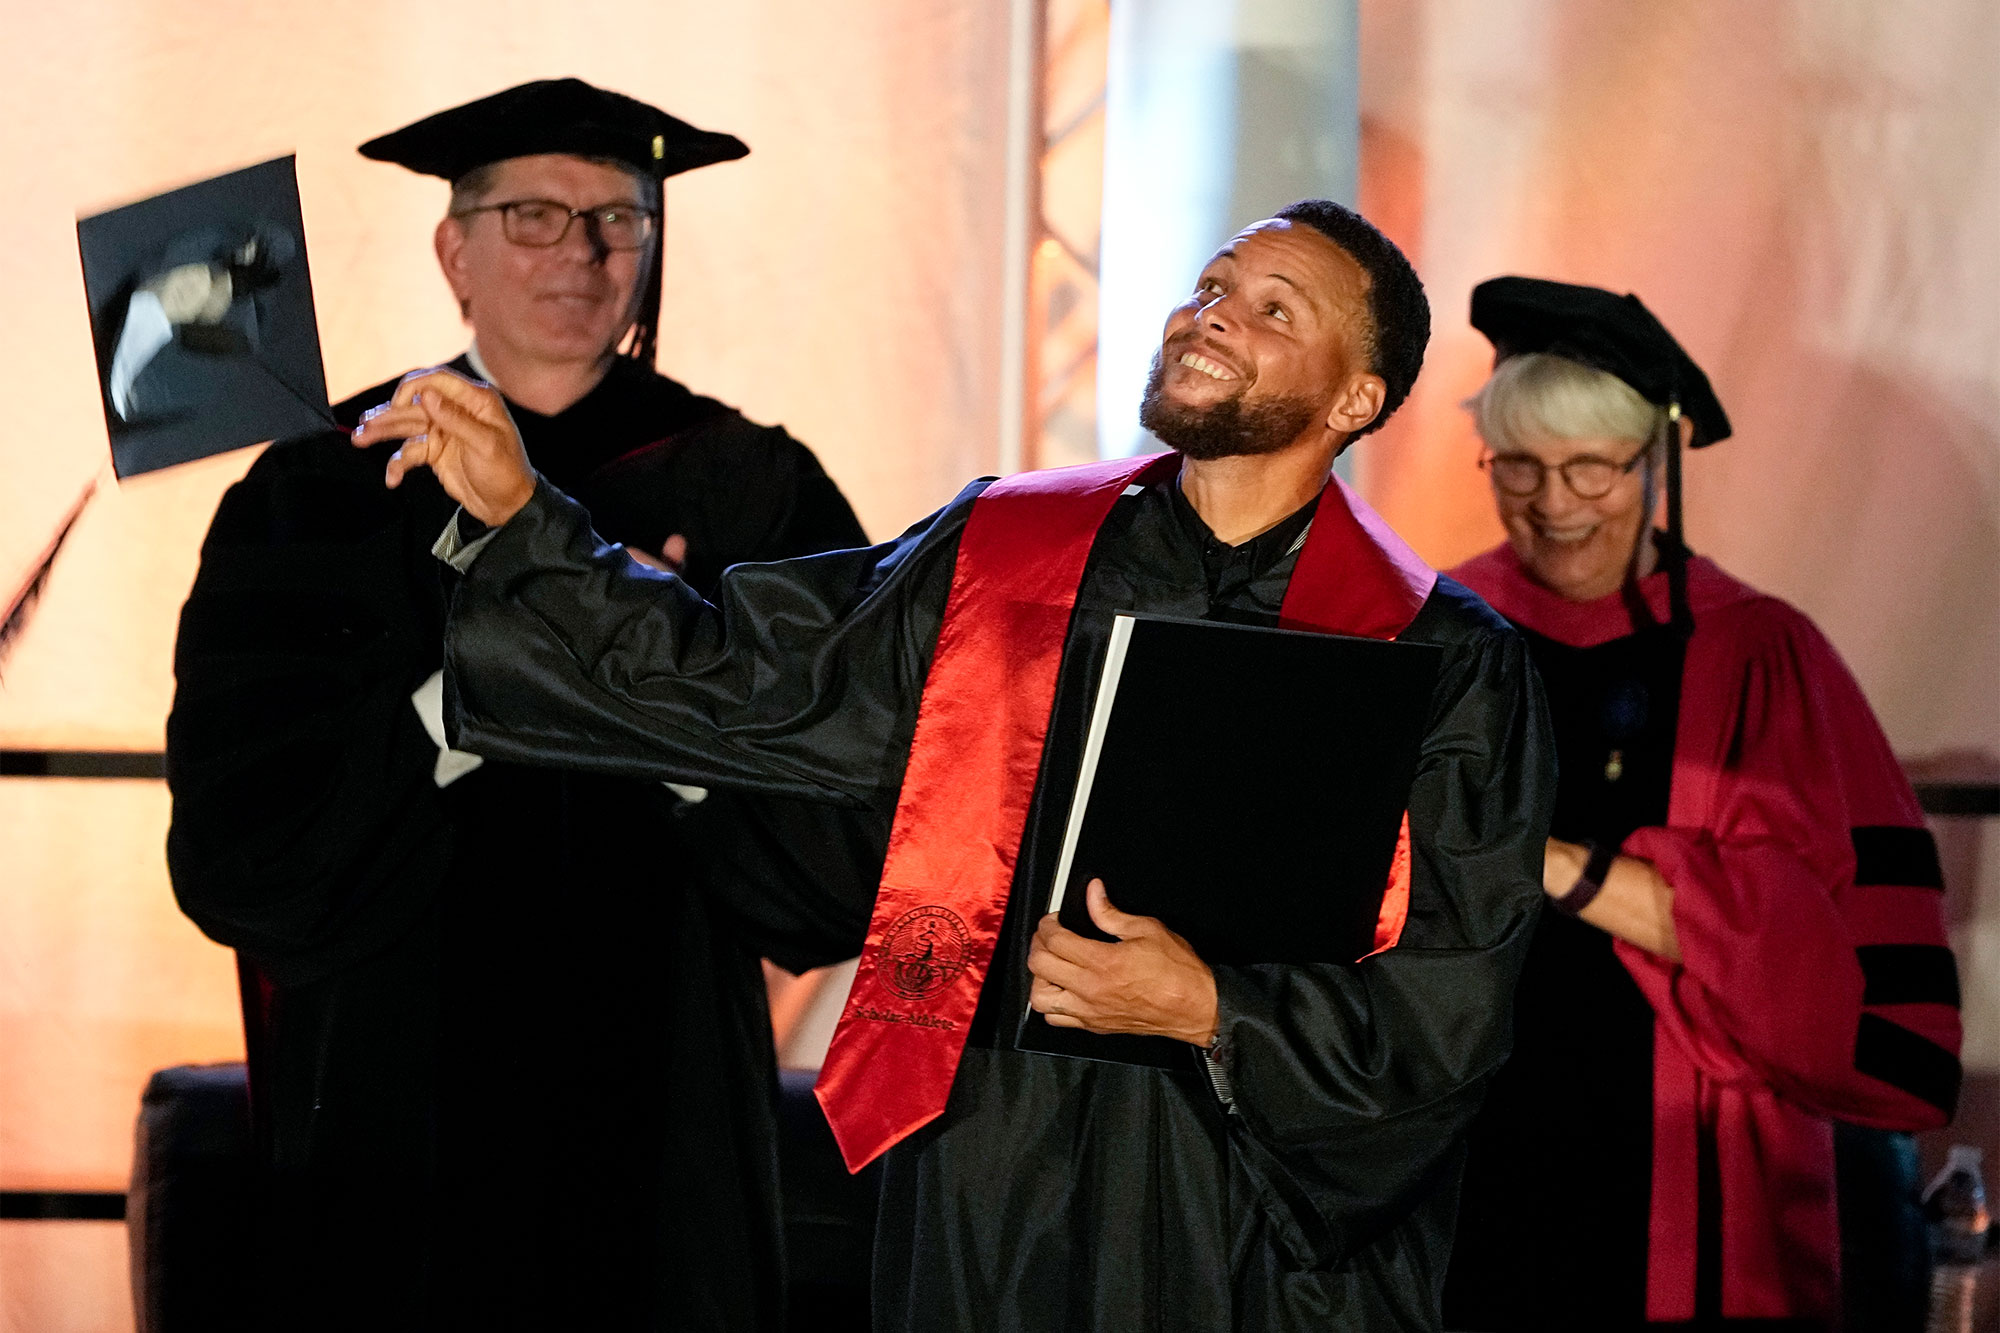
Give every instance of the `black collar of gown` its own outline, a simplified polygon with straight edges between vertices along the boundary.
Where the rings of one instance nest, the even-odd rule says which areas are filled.
[[[1263,575],[1295,551],[1312,520],[1319,501],[1319,495],[1273,527],[1241,544],[1231,545],[1219,540],[1183,493],[1177,477],[1166,482],[1171,511],[1186,537],[1199,549],[1211,599],[1221,601],[1233,591]]]

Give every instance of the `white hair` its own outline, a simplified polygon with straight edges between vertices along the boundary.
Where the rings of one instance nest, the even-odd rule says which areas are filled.
[[[1648,445],[1660,439],[1665,413],[1617,376],[1547,352],[1512,356],[1498,363],[1486,384],[1464,405],[1473,415],[1479,435],[1495,452],[1523,452],[1532,438],[1617,439]]]

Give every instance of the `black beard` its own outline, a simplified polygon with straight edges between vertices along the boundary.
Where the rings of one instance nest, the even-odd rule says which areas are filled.
[[[1190,459],[1203,460],[1274,453],[1287,447],[1312,426],[1318,415],[1317,405],[1300,397],[1278,397],[1246,406],[1240,396],[1206,407],[1192,407],[1168,400],[1163,391],[1165,369],[1164,350],[1156,352],[1140,409],[1139,423],[1171,448]]]

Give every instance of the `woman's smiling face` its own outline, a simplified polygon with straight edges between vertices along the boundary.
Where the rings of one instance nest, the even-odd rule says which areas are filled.
[[[1530,495],[1514,494],[1494,479],[1494,497],[1510,544],[1531,579],[1567,599],[1586,602],[1611,594],[1621,586],[1643,528],[1651,518],[1649,468],[1643,464],[1620,472],[1608,491],[1597,499],[1579,496],[1558,470],[1562,464],[1587,457],[1620,465],[1633,462],[1646,446],[1631,440],[1604,438],[1576,439],[1528,435],[1507,453],[1532,457],[1544,465],[1541,483]]]

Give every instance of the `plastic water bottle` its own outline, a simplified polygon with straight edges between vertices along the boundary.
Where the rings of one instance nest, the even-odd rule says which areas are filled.
[[[1927,1333],[1973,1333],[1981,1264],[1987,1253],[1990,1222],[1981,1170],[1981,1151],[1973,1147],[1957,1144],[1950,1149],[1946,1165],[1925,1191],[1923,1205],[1931,1226],[1932,1247],[1937,1262],[1933,1277]]]
[[[1950,1148],[1945,1166],[1925,1191],[1923,1200],[1926,1216],[1930,1220],[1935,1256],[1940,1264],[1976,1265],[1985,1258],[1990,1220],[1981,1170],[1982,1150],[1961,1144]]]

